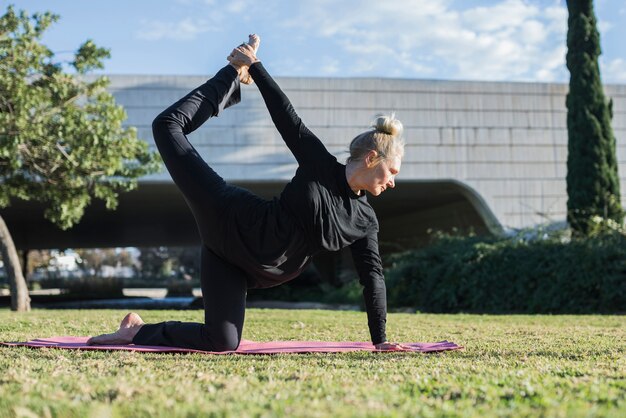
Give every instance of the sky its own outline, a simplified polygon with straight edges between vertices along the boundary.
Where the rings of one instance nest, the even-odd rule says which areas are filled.
[[[112,54],[99,74],[143,74],[198,75],[212,74],[220,68],[233,47],[247,40],[248,33],[257,33],[262,37],[258,57],[274,76],[351,77],[380,77],[453,80],[568,82],[569,74],[565,65],[567,22],[566,0],[109,0],[105,1],[73,0],[0,0],[1,11],[11,4],[30,13],[49,10],[62,17],[45,35],[44,43],[66,61],[82,42],[90,38],[99,46],[109,48]],[[595,0],[595,11],[598,19],[603,53],[600,62],[603,83],[626,83],[626,0]]]

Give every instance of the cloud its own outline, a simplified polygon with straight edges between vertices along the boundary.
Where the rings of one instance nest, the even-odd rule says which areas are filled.
[[[600,62],[602,81],[606,83],[626,83],[626,60],[621,58],[617,58],[607,62],[601,59]]]
[[[564,64],[567,51],[567,47],[565,45],[561,45],[548,53],[543,55],[543,61],[537,67],[534,74],[534,80],[544,82],[548,82],[557,80],[559,81],[563,81],[567,79],[567,70]]]
[[[138,39],[153,41],[167,39],[182,41],[195,39],[200,34],[210,31],[216,30],[215,26],[210,23],[209,21],[189,18],[185,18],[176,22],[167,22],[156,20],[142,20],[140,23],[140,28],[135,34]]]
[[[518,0],[507,0],[493,6],[483,6],[468,10],[462,14],[462,19],[467,26],[481,32],[491,32],[505,29],[518,27],[524,24],[528,19],[532,19],[538,15],[539,11],[537,7]]]
[[[607,21],[601,20],[599,20],[597,24],[598,25],[598,29],[601,34],[604,35],[608,32],[613,28],[613,24]]]
[[[247,2],[244,0],[230,0],[227,5],[226,10],[231,13],[240,13],[245,12],[248,6]]]
[[[503,0],[490,5],[460,9],[450,1],[414,0],[397,1],[361,0],[345,0],[341,2],[329,0],[303,0],[300,4],[300,15],[282,25],[287,29],[306,31],[312,36],[332,42],[346,54],[338,64],[343,75],[348,70],[354,74],[380,73],[383,68],[389,76],[422,77],[446,73],[444,78],[500,80],[531,80],[552,81],[562,79],[565,68],[565,41],[567,29],[567,11],[563,3],[520,0]]]
[[[175,0],[176,3],[186,5],[200,4],[207,5],[213,5],[215,4],[215,0]]]
[[[340,69],[339,62],[337,59],[328,56],[324,56],[321,61],[322,61],[322,66],[320,69],[322,74],[327,75],[334,75],[338,73]]]
[[[230,35],[232,27],[270,28],[260,36],[268,35],[268,39],[280,42],[271,44],[271,51],[276,53],[273,63],[289,75],[318,73],[323,75],[413,77],[480,80],[566,81],[565,50],[568,13],[563,0],[498,0],[482,1],[483,5],[455,0],[301,0],[295,3],[284,0],[267,0],[263,2],[244,0],[221,2],[214,0],[176,0],[186,19],[168,21],[146,20],[141,22],[136,36],[145,40],[173,39],[182,41],[194,39],[205,32],[217,30]],[[297,53],[288,60],[281,55],[291,56],[294,49],[309,51],[311,56],[305,67]],[[598,25],[603,32],[617,30],[609,22],[602,22]]]
[[[231,0],[224,5],[214,0],[176,0],[175,3],[185,7],[177,7],[172,10],[172,14],[187,16],[177,21],[173,20],[150,20],[144,19],[139,22],[139,28],[134,35],[139,39],[153,41],[165,39],[184,41],[195,40],[200,34],[208,32],[223,32],[225,25],[232,24],[234,17],[239,18],[243,16],[246,21],[251,20],[262,6],[255,3],[251,0]],[[203,16],[201,19],[195,16]]]
[[[303,60],[292,58],[287,57],[285,58],[278,59],[272,62],[272,67],[276,73],[288,74],[291,76],[303,75],[307,75],[308,72],[312,64],[310,59],[305,59]]]

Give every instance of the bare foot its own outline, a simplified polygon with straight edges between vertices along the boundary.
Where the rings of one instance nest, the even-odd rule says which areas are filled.
[[[139,315],[135,313],[128,313],[121,322],[119,329],[115,332],[110,334],[104,334],[90,338],[87,342],[88,345],[124,345],[131,344],[134,337],[138,332],[140,328],[145,324]]]
[[[248,71],[248,67],[241,67],[241,72],[240,70],[239,76],[241,83],[248,85],[253,83],[253,80]],[[252,47],[254,51],[255,56],[260,45],[260,37],[255,34],[250,34],[248,44]]]
[[[260,46],[260,37],[256,34],[250,34],[249,36],[249,40],[248,44],[254,49],[255,56]]]

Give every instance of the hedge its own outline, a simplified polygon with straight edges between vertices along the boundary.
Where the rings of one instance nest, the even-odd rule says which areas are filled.
[[[390,257],[386,271],[389,307],[411,306],[422,312],[526,313],[622,313],[626,311],[626,236],[619,233],[606,233],[595,237],[574,239],[564,242],[560,236],[529,240],[518,238],[440,236],[430,246]]]

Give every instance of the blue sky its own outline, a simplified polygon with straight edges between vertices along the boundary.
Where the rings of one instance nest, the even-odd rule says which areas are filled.
[[[102,72],[110,74],[211,74],[221,67],[232,47],[247,39],[247,33],[256,32],[263,38],[258,56],[272,73],[279,76],[388,77],[437,79],[567,82],[569,76],[564,64],[567,11],[564,0],[251,0],[114,0],[100,1],[22,0],[11,2],[0,0],[3,12],[9,2],[30,12],[49,10],[61,15],[61,19],[46,35],[44,42],[61,56],[69,59],[68,51],[74,51],[85,39],[92,39],[100,46],[110,48],[112,55]],[[596,0],[595,8],[599,23],[603,53],[600,60],[604,83],[626,83],[626,2],[622,0]]]

